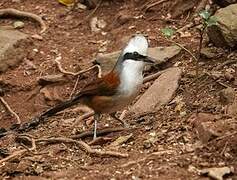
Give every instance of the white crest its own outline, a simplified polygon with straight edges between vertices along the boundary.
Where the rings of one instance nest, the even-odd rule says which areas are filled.
[[[128,52],[135,52],[135,51],[142,55],[146,56],[147,54],[148,46],[148,42],[146,38],[142,35],[135,35],[133,38],[132,37],[123,51],[123,55],[124,54]]]

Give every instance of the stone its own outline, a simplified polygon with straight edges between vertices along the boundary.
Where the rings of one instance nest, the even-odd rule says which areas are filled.
[[[99,32],[106,27],[107,23],[102,19],[98,19],[97,17],[93,17],[90,22],[91,31],[97,33]]]
[[[202,175],[206,175],[211,178],[217,180],[223,180],[223,176],[228,175],[226,174],[234,173],[234,168],[232,167],[215,167],[213,168],[207,168],[200,171],[201,176]]]
[[[217,20],[217,24],[215,25],[209,26],[207,29],[207,33],[210,39],[214,44],[215,46],[220,47],[229,47],[233,48],[237,46],[237,23],[236,19],[237,15],[237,4],[234,4],[218,10],[214,15],[214,18],[215,16]]]
[[[235,120],[231,118],[229,119],[223,119],[222,116],[209,113],[199,113],[197,114],[195,113],[191,115],[188,120],[196,131],[193,131],[197,133],[197,136],[202,143],[205,144],[214,139],[220,136],[223,136],[229,133],[233,132],[233,130],[237,128],[237,124]]]
[[[170,68],[166,70],[163,74],[161,74],[149,88],[130,109],[129,113],[140,115],[146,114],[148,112],[153,112],[154,110],[158,110],[161,106],[167,104],[171,100],[175,93],[179,85],[179,81],[181,77],[181,71],[179,68],[175,67],[176,68]]]
[[[148,56],[152,57],[157,60],[156,63],[158,65],[166,62],[170,59],[179,54],[181,50],[181,48],[177,46],[170,46],[166,47],[158,47],[148,48]],[[111,53],[105,54],[99,54],[95,60],[93,61],[97,64],[100,64],[102,71],[103,74],[105,74],[112,70],[121,52],[122,51],[116,51]]]
[[[24,22],[20,21],[16,21],[13,23],[13,27],[16,29],[19,29],[24,28]]]
[[[234,117],[237,117],[237,100],[236,100],[232,103],[234,104],[229,105],[227,109],[227,114]]]
[[[198,124],[197,125],[195,129],[197,130],[197,133],[198,137],[201,141],[201,142],[205,144],[206,143],[213,139],[215,139],[217,137],[221,136],[222,134],[218,132],[218,128],[215,123],[216,122],[207,121],[209,122],[202,122]]]
[[[17,65],[26,57],[27,53],[25,46],[30,42],[27,40],[26,40],[28,36],[25,34],[16,30],[11,30],[0,28],[0,72],[4,72],[5,71],[10,67],[16,66]]]
[[[226,88],[222,90],[219,92],[220,102],[224,105],[232,104],[234,102],[235,98],[235,90],[233,88],[229,87],[227,88]]]

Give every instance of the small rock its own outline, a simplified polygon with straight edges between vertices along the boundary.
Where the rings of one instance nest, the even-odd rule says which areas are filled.
[[[25,61],[26,65],[26,70],[33,70],[37,69],[36,65],[31,61],[30,62],[27,58]]]
[[[223,105],[227,105],[233,103],[235,98],[235,90],[233,88],[229,87],[225,89],[224,89],[219,92],[220,101]]]
[[[66,79],[63,74],[58,74],[54,75],[50,75],[42,76],[38,78],[38,84],[42,86],[44,86],[54,83],[65,82],[66,80]]]
[[[206,143],[213,139],[222,135],[222,134],[218,132],[218,127],[216,127],[214,122],[201,122],[201,123],[197,125],[196,129],[198,134],[199,139],[204,143]]]
[[[142,115],[143,114],[149,112],[151,112],[158,109],[163,105],[167,104],[171,99],[176,91],[179,85],[179,80],[181,77],[181,70],[178,68],[168,68],[167,71],[160,75],[150,87],[130,109],[129,113]]]
[[[86,10],[87,8],[88,7],[82,4],[77,2],[77,8],[79,9]]]
[[[90,22],[90,26],[92,31],[93,32],[97,33],[101,31],[101,29],[104,29],[105,28],[107,24],[104,20],[100,20],[96,17],[93,17]]]
[[[227,114],[233,117],[237,117],[237,100],[235,99],[234,103],[228,106],[227,110]]]
[[[237,125],[233,119],[224,119],[219,115],[214,115],[210,113],[197,113],[199,114],[193,113],[188,120],[193,126],[195,129],[197,133],[197,135],[201,142],[204,143],[204,144],[217,137],[222,136],[231,132],[235,129],[237,128]]]
[[[29,42],[27,39],[28,36],[27,35],[16,30],[11,30],[1,29],[0,27],[0,72],[2,72],[6,71],[9,67],[16,66],[17,64],[23,60],[27,53],[26,46],[27,44],[28,46]]]
[[[46,101],[62,101],[62,100],[59,95],[58,95],[56,91],[48,91],[50,90],[46,87],[45,87],[41,89],[40,92],[41,93],[43,94]]]
[[[207,176],[216,180],[223,180],[223,176],[229,174],[230,174],[234,172],[234,168],[232,167],[218,167],[216,168],[209,168],[201,170],[200,173],[202,175],[207,175]]]
[[[224,75],[227,81],[234,81],[235,79],[234,75],[230,72],[228,72],[228,71],[224,73]]]
[[[114,26],[119,26],[124,25],[124,24],[129,22],[129,21],[133,19],[133,17],[132,16],[122,12],[119,12],[118,16],[117,14],[117,19],[116,20],[117,24]]]
[[[37,34],[35,34],[31,36],[33,38],[39,40],[43,40],[43,37]]]
[[[215,25],[210,26],[207,28],[207,32],[210,39],[217,47],[222,47],[227,46],[233,48],[237,45],[237,23],[236,19],[237,9],[237,4],[235,4],[219,9],[214,15],[214,16],[217,20],[217,24]]]
[[[24,22],[20,21],[16,21],[13,23],[13,27],[16,29],[20,29],[24,27]]]

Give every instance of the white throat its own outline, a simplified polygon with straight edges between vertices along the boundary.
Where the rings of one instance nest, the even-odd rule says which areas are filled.
[[[139,91],[143,81],[143,74],[142,74],[144,66],[144,62],[141,61],[127,60],[123,62],[123,63],[120,74],[120,83],[119,90],[120,94],[128,97],[131,96],[136,96]]]

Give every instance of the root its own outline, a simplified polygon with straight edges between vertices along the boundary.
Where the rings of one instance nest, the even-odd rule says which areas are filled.
[[[17,120],[17,124],[21,124],[21,121],[18,115],[16,114],[18,113],[15,113],[4,99],[3,97],[0,97],[0,100],[7,110],[14,116],[15,116],[16,120]]]
[[[23,149],[18,151],[12,152],[14,153],[10,155],[5,158],[1,159],[0,161],[0,165],[1,165],[8,161],[17,157],[17,156],[21,156],[25,154],[26,152],[30,151],[34,151],[36,148],[36,142],[34,138],[29,137],[26,135],[20,135],[16,137],[19,139],[26,139],[31,142],[32,146],[31,144],[31,148],[26,148],[26,147],[25,145],[24,148],[26,149]]]
[[[41,17],[35,14],[28,12],[20,11],[12,8],[8,8],[6,9],[0,9],[0,17],[5,16],[10,16],[21,17],[30,18],[36,21],[40,24],[41,28],[40,34],[41,32],[41,34],[45,32],[47,28],[44,22]]]
[[[101,78],[101,73],[102,75],[101,68],[99,65],[95,65],[88,68],[84,70],[82,70],[78,72],[76,72],[76,73],[64,70],[64,68],[63,68],[61,63],[60,63],[59,59],[56,58],[55,61],[60,72],[64,74],[70,75],[77,76],[81,74],[89,71],[95,68],[96,67],[97,67],[99,72],[98,73],[98,77]]]
[[[118,153],[120,152],[108,151],[96,150],[91,148],[88,144],[82,141],[79,141],[68,138],[64,138],[58,137],[60,138],[53,138],[43,139],[39,139],[35,142],[39,142],[54,143],[74,143],[80,146],[83,150],[91,155],[100,156],[110,156],[124,158],[128,157],[128,154]]]

